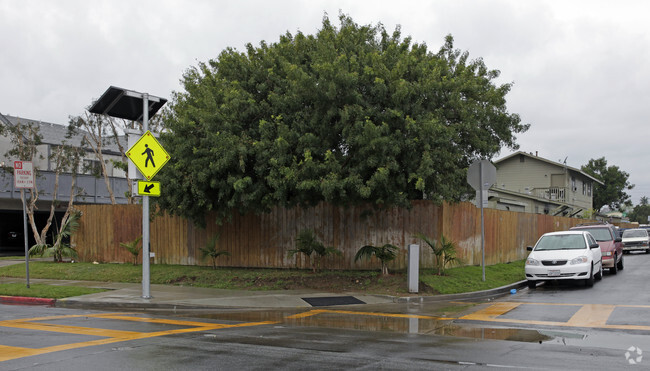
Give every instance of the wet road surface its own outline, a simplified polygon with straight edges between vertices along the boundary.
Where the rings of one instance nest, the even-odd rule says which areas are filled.
[[[650,359],[643,360],[643,349],[650,350],[650,294],[645,289],[649,274],[650,254],[627,254],[625,258],[625,269],[616,275],[608,274],[591,289],[579,284],[545,285],[533,290],[526,289],[495,301],[387,304],[383,305],[335,306],[313,309],[271,310],[235,310],[150,313],[78,310],[42,307],[0,306],[0,370],[35,369],[51,370],[178,369],[350,369],[464,369],[509,368],[553,369],[620,368],[632,364],[639,366],[650,363]]]

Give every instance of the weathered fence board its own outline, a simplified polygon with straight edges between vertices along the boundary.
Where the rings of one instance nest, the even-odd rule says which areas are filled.
[[[354,256],[360,247],[369,244],[379,246],[390,243],[401,248],[398,257],[389,265],[393,269],[405,269],[407,262],[407,245],[415,243],[421,245],[420,260],[422,267],[433,267],[433,255],[429,246],[415,236],[420,232],[436,241],[443,235],[456,244],[458,257],[467,265],[481,264],[481,243],[480,210],[470,203],[436,205],[427,201],[417,201],[411,209],[395,208],[380,210],[362,206],[341,208],[322,203],[312,208],[274,209],[269,213],[260,215],[234,215],[231,222],[218,225],[209,216],[205,230],[180,217],[156,214],[151,221],[151,251],[155,253],[154,264],[210,265],[212,261],[202,258],[200,250],[212,236],[219,234],[218,249],[227,251],[232,255],[220,257],[217,263],[222,266],[253,267],[310,268],[310,263],[301,253],[291,257],[288,252],[296,247],[295,240],[301,229],[313,229],[320,240],[327,246],[334,246],[342,252],[342,256],[334,256],[323,260],[323,267],[333,269],[376,269],[380,265],[376,259],[354,262]],[[78,232],[72,237],[81,261],[120,262],[132,262],[132,256],[119,243],[132,241],[141,235],[142,213],[140,205],[79,205],[79,209],[83,212]],[[533,244],[541,234],[551,231],[564,230],[585,220],[563,217],[485,209],[485,252],[487,264],[513,261],[525,258],[527,254],[526,247]]]

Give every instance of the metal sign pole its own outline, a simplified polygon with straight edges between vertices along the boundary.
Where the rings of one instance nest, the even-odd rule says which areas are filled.
[[[142,222],[143,236],[142,234],[143,252],[142,289],[142,298],[147,299],[151,299],[150,290],[150,236],[149,213],[149,196],[143,194],[143,217]],[[143,106],[143,133],[148,131],[148,116],[149,112],[148,105],[148,93],[142,94]]]
[[[30,289],[29,270],[29,259],[28,236],[27,217],[26,210],[26,206],[24,189],[21,189],[21,197],[23,209],[23,221],[24,227],[23,225],[24,239],[25,256],[26,276],[26,287]]]
[[[485,220],[483,214],[483,162],[479,163],[478,177],[481,185],[479,193],[482,194],[479,196],[480,200],[479,201],[481,205],[481,265],[483,273],[483,282],[485,282]]]
[[[484,204],[489,199],[487,191],[496,181],[496,168],[487,160],[478,160],[469,165],[467,176],[467,181],[478,193],[477,197],[480,205],[481,213],[481,242],[482,264],[482,280],[485,281],[485,236],[484,213]]]
[[[147,93],[141,93],[111,86],[106,91],[90,108],[88,112],[135,121],[142,120],[143,130],[142,137],[132,146],[129,139],[129,149],[126,155],[146,179],[150,180],[155,174],[170,158],[148,130],[148,124],[150,113],[152,117],[168,100],[155,96],[151,96]],[[149,199],[147,195],[143,195],[142,206],[142,250],[143,254],[142,281],[142,298],[150,299],[150,244]],[[145,169],[150,161],[151,167],[143,170],[138,163],[143,159],[142,155],[146,155],[144,162]],[[144,148],[139,148],[138,143],[142,142],[145,137],[149,138],[142,144]],[[142,99],[142,112],[137,108]],[[155,151],[148,146],[158,145]],[[129,177],[133,173],[129,164]],[[134,193],[139,193],[136,188],[131,190]],[[162,157],[153,153],[165,154]],[[158,158],[154,162],[154,157]]]

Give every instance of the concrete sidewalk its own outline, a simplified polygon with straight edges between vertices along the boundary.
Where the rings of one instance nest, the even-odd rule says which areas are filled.
[[[86,281],[30,279],[30,284],[42,284],[64,286],[79,286],[93,288],[100,288],[110,290],[104,292],[56,300],[56,307],[104,307],[177,309],[256,308],[309,308],[313,306],[306,299],[319,299],[326,302],[328,297],[335,301],[361,301],[356,304],[378,304],[395,302],[395,298],[391,296],[372,295],[360,293],[330,293],[311,290],[278,290],[268,291],[230,290],[154,284],[150,286],[151,299],[142,298],[142,285],[138,283],[118,283]],[[0,278],[0,283],[25,283],[25,278]]]
[[[405,303],[422,303],[455,300],[475,300],[499,297],[525,286],[525,281],[495,289],[469,293],[446,295],[401,297],[360,293],[331,293],[312,290],[281,290],[267,291],[231,290],[165,285],[150,285],[151,299],[142,298],[142,285],[134,283],[117,283],[86,281],[31,279],[30,284],[43,284],[65,286],[78,286],[108,289],[104,292],[55,300],[56,307],[93,308],[105,308],[109,307],[139,309],[216,309],[239,308],[308,308],[315,307],[309,302],[320,301],[320,306],[374,304]],[[0,278],[0,283],[25,283],[25,278]],[[31,300],[26,299],[13,302],[28,304],[38,304]]]
[[[109,307],[139,309],[216,309],[239,308],[310,308],[316,306],[403,303],[418,303],[452,300],[475,300],[506,295],[512,290],[525,286],[525,281],[495,289],[477,292],[449,295],[396,297],[355,292],[343,293],[334,293],[311,290],[275,290],[271,291],[233,290],[154,284],[150,285],[150,299],[142,299],[142,283],[125,283],[65,280],[30,279],[30,284],[42,284],[64,286],[79,286],[109,290],[104,292],[68,298],[46,301],[40,304],[52,303],[58,307],[93,308],[105,308]],[[26,278],[12,278],[0,277],[0,283],[26,283]],[[27,304],[34,304],[33,300],[14,298],[15,302]],[[0,261],[0,266],[13,264],[9,261]],[[11,299],[4,297],[4,302]]]

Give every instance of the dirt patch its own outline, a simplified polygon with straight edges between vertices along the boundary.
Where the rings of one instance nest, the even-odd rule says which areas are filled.
[[[190,285],[196,281],[198,277],[194,276],[190,277],[183,275],[185,276],[183,276],[168,280],[166,283],[176,285],[181,285],[186,284]]]
[[[331,271],[325,275],[321,274],[305,274],[292,277],[282,277],[262,276],[251,278],[245,278],[233,277],[230,282],[237,288],[244,289],[284,289],[288,290],[303,289],[309,289],[335,293],[350,292],[360,292],[372,294],[399,296],[430,294],[437,293],[432,288],[422,283],[420,285],[418,294],[409,294],[406,275],[398,273],[385,276],[375,273],[351,276],[345,273],[337,274]]]

